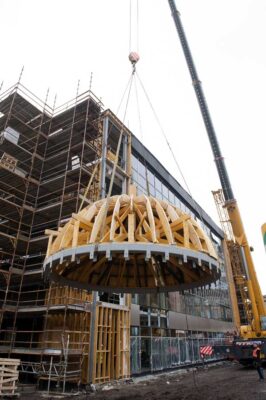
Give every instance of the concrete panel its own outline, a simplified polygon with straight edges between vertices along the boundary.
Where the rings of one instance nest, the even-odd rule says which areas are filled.
[[[131,326],[140,326],[140,309],[139,305],[133,304],[131,304]]]
[[[233,323],[217,320],[205,318],[198,317],[174,312],[169,310],[169,328],[172,329],[188,330],[199,331],[214,331],[221,332],[234,331],[235,329]]]
[[[187,326],[186,315],[184,314],[178,313],[171,311],[169,311],[169,328],[172,329],[183,330],[187,330]]]
[[[188,329],[191,330],[213,331],[221,332],[234,331],[235,329],[234,324],[230,322],[223,321],[212,319],[198,317],[192,316],[188,316]]]

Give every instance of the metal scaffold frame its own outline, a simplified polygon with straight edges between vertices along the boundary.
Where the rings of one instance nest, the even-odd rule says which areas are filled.
[[[85,291],[52,285],[44,281],[42,265],[46,254],[47,244],[46,230],[59,229],[81,207],[95,201],[108,190],[109,176],[114,164],[113,154],[117,144],[121,128],[121,124],[109,109],[103,113],[103,104],[90,90],[80,94],[78,86],[75,98],[57,107],[55,98],[52,107],[48,105],[49,90],[44,103],[19,82],[0,95],[0,327],[0,351],[6,357],[20,357],[22,361],[22,373],[33,373],[39,380],[62,382],[64,390],[66,382],[71,381],[86,383],[95,378],[99,382],[112,378],[113,374],[88,373],[89,366],[95,364],[96,371],[104,371],[102,360],[97,358],[98,347],[98,330],[97,323],[93,332],[96,338],[93,342],[96,347],[90,351],[92,296]],[[130,146],[129,131],[125,128],[117,170],[113,188],[113,194],[120,193],[121,188],[129,184],[130,170]],[[129,320],[130,298],[120,307],[102,303],[96,293],[94,312],[97,320],[100,307],[108,307],[106,313],[113,314],[115,319],[120,310],[128,325],[124,328],[129,338]],[[126,372],[121,367],[114,377],[129,377],[129,357],[127,357]],[[114,341],[115,332],[109,332]],[[124,351],[129,351],[129,343]],[[107,368],[111,361],[107,359]]]

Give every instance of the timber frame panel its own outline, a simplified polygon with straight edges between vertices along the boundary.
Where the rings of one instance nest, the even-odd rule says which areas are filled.
[[[97,306],[96,313],[97,328],[95,332],[96,337],[94,350],[95,356],[95,360],[93,374],[93,382],[98,383],[106,382],[112,380],[130,378],[130,296],[126,295],[126,306],[117,306],[106,303]]]

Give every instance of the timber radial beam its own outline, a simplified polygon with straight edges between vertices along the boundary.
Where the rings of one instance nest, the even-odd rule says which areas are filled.
[[[151,197],[130,195],[123,194],[98,201],[86,207],[77,214],[73,214],[69,222],[58,231],[46,231],[50,237],[44,267],[46,275],[52,280],[75,287],[105,291],[129,292],[182,290],[209,284],[217,280],[220,274],[216,253],[211,241],[196,221],[176,207],[166,202]]]

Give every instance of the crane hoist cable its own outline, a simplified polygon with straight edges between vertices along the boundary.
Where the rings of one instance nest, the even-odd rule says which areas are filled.
[[[136,52],[132,51],[132,28],[133,24],[132,23],[133,19],[132,12],[132,0],[130,0],[129,9],[130,9],[129,16],[129,52],[130,50],[129,58],[132,63],[131,58],[134,54],[138,61],[139,59],[139,1],[135,0],[136,8],[136,33],[135,31],[136,37]],[[138,92],[136,79],[134,74],[134,79],[135,93],[136,99],[137,109],[141,139],[143,139],[143,131],[142,126],[140,109]],[[148,171],[147,167],[146,158],[141,153],[145,169],[145,176],[147,195],[150,196],[150,191],[148,177]],[[134,70],[136,67],[136,65],[134,65]]]
[[[124,128],[122,127],[120,130],[120,132],[117,146],[115,160],[113,168],[112,173],[111,179],[108,191],[107,200],[111,196],[112,188],[115,174],[118,163],[120,148],[121,148],[122,138],[124,132]],[[129,87],[124,115],[124,117],[122,122],[124,125],[125,117],[126,119],[127,110],[129,102],[131,91],[133,79],[134,70],[131,76],[131,79]]]
[[[131,46],[132,42],[131,44],[132,28],[132,1],[130,0],[129,5],[129,54],[131,51]]]
[[[133,39],[134,35],[136,38],[135,40],[136,42],[134,47],[137,52],[139,52],[139,0],[130,0],[129,5],[129,53],[133,50],[132,41],[133,43]],[[136,7],[135,14],[135,18],[133,18],[133,3],[134,3],[136,4],[135,9]],[[133,31],[134,31],[133,27],[135,25],[135,33],[133,36]],[[135,19],[135,23],[134,25],[133,23]]]
[[[139,123],[140,135],[143,142],[143,133],[141,116],[140,109],[138,91],[136,79],[134,79],[136,99],[138,116]],[[145,169],[145,177],[146,183],[147,195],[150,196],[150,190],[148,176],[148,172],[146,159],[142,153]]]
[[[179,164],[172,148],[165,132],[160,121],[153,105],[147,92],[136,70],[136,63],[139,59],[138,50],[139,52],[139,4],[138,0],[134,0],[136,1],[136,44],[137,52],[132,52],[132,37],[133,25],[132,0],[130,0],[129,9],[129,47],[130,53],[129,58],[132,63],[132,61],[130,57],[137,57],[137,61],[133,64],[133,68],[134,72],[136,72],[133,76],[134,80],[136,97],[138,114],[140,131],[142,138],[143,136],[141,120],[139,103],[139,99],[137,87],[137,78],[146,98],[151,109],[169,150],[171,154],[175,164],[184,182],[186,188],[191,197],[194,204],[195,210],[197,210],[200,219],[203,225],[204,224],[201,211],[199,206],[192,195],[191,191],[188,184],[183,172]],[[150,195],[146,158],[142,155],[144,161],[145,173],[146,186],[147,190],[147,194]]]
[[[138,63],[139,58],[138,54],[131,51],[131,44],[132,22],[132,1],[130,0],[129,11],[129,59],[132,65],[132,71],[129,79],[126,85],[126,87],[123,93],[117,109],[116,115],[118,115],[123,102],[127,92],[128,93],[127,98],[125,110],[123,120],[123,125],[125,120],[133,81],[136,69],[135,68],[137,61]],[[103,220],[103,227],[105,220],[106,216],[110,198],[112,191],[115,174],[118,163],[123,133],[123,128],[121,128],[120,132],[116,151],[115,160],[113,168],[107,196],[106,208]],[[79,212],[82,208],[85,200],[93,181],[95,175],[99,166],[100,162],[98,161],[95,166],[89,181],[81,203],[79,208]],[[139,5],[137,0],[137,48],[139,41],[139,32],[138,34],[139,26]],[[92,75],[91,73],[90,89],[91,89]],[[100,236],[102,238],[102,231]],[[110,135],[110,129],[108,133]]]
[[[159,119],[159,118],[154,107],[141,79],[138,73],[136,71],[136,77],[138,80],[146,98],[149,105],[152,111],[156,121],[160,129],[162,136],[163,136],[166,143],[171,154],[175,164],[183,180],[187,190],[193,202],[195,209],[198,213],[200,219],[203,225],[204,225],[202,214],[199,206],[192,195],[191,191],[188,184],[183,172],[178,162],[171,145]]]
[[[136,47],[138,54],[139,52],[139,0],[137,0],[136,9],[137,7],[136,12],[136,33],[137,39],[136,37],[137,42]]]

